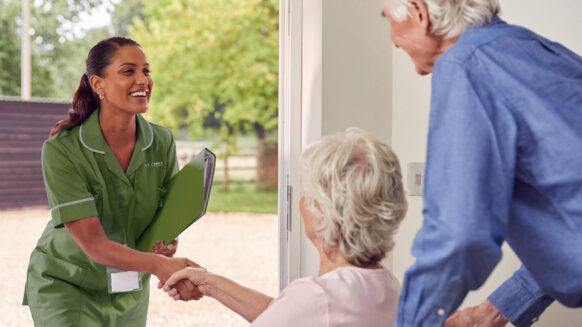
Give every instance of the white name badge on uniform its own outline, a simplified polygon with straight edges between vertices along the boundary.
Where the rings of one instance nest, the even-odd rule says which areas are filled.
[[[142,289],[141,280],[141,272],[120,270],[109,267],[107,267],[108,281],[108,291],[111,295],[113,293],[118,293],[134,291]]]

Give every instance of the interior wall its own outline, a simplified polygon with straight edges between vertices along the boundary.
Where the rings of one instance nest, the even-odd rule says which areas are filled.
[[[391,98],[392,82],[390,69],[391,55],[391,45],[389,41],[389,25],[381,15],[382,3],[376,0],[323,0],[323,82],[322,86],[323,102],[323,117],[322,132],[326,135],[342,131],[351,126],[361,127],[371,132],[386,142],[391,142],[391,118]]]
[[[407,55],[400,48],[393,51],[392,72],[393,81],[392,100],[392,145],[399,157],[406,177],[406,166],[408,162],[424,162],[425,158],[430,100],[430,76],[423,77],[416,75],[413,64]],[[578,0],[535,1],[527,0],[501,0],[502,13],[500,17],[510,23],[525,26],[550,39],[561,43],[578,54],[582,54],[582,22],[579,17],[582,12],[582,3]],[[409,196],[409,210],[397,236],[392,265],[394,274],[402,281],[406,269],[415,262],[410,253],[414,237],[422,224],[422,196]],[[504,245],[503,258],[483,287],[477,291],[469,294],[462,307],[473,306],[480,303],[519,267],[519,261],[508,246]],[[534,326],[577,326],[582,319],[582,310],[569,309],[554,303]]]
[[[321,135],[328,135],[342,131],[351,126],[359,127],[372,133],[386,142],[390,143],[392,134],[391,127],[391,49],[387,21],[381,16],[382,2],[377,0],[312,0],[303,2],[303,47],[302,140],[303,146],[321,139]],[[301,276],[315,275],[319,267],[319,260],[316,250],[302,232],[301,237]]]

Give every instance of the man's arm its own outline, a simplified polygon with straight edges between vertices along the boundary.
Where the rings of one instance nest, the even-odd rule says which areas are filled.
[[[455,63],[441,62],[434,69],[424,195],[423,226],[416,236],[412,251],[417,261],[406,273],[399,305],[399,311],[396,326],[442,326],[447,318],[462,302],[468,291],[480,287],[500,259],[503,230],[508,218],[512,195],[517,144],[517,125],[498,93],[490,90],[490,86],[479,85],[480,81],[468,70]]]
[[[554,302],[553,298],[545,294],[524,266],[518,270],[493,293],[489,296],[488,300],[497,310],[517,327],[528,327],[532,325],[545,310],[550,305]]]
[[[528,327],[535,323],[546,308],[553,303],[554,299],[543,292],[523,265],[520,269],[494,292],[490,295],[488,299],[478,306],[470,308],[457,312],[447,319],[445,327],[479,326],[496,327],[505,327],[509,321],[516,327]]]

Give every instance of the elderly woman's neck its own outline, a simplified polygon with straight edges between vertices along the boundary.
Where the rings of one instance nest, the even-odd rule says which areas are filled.
[[[338,249],[332,252],[328,251],[327,255],[323,250],[319,250],[320,258],[320,264],[319,269],[318,276],[321,276],[337,268],[344,267],[360,267],[350,263],[342,257]],[[380,263],[376,263],[360,268],[376,269],[382,267]]]
[[[320,265],[319,269],[318,276],[320,276],[335,269],[339,267],[343,267],[354,266],[348,262],[342,257],[338,255],[334,255],[335,258],[331,258],[323,254],[324,255],[320,255]]]

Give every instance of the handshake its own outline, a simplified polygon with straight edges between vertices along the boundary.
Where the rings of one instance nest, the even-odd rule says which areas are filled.
[[[154,246],[152,253],[159,254],[165,257],[164,263],[157,266],[154,273],[159,278],[158,289],[163,288],[170,296],[176,300],[181,300],[185,301],[194,300],[198,300],[204,296],[204,289],[202,285],[198,285],[188,279],[185,274],[186,268],[190,268],[195,271],[197,270],[201,273],[207,271],[196,263],[186,258],[175,258],[173,257],[177,250],[178,240],[177,238],[166,246],[162,241],[158,241]]]

